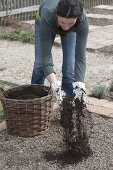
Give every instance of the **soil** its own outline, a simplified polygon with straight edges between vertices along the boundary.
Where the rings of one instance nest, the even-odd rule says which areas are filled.
[[[63,112],[67,113],[68,115],[72,115],[70,122],[76,129],[71,131],[75,132],[79,129],[84,129],[76,134],[81,134],[81,142],[79,137],[73,139],[77,139],[78,143],[75,141],[70,144],[66,137],[66,130],[67,124],[62,124],[61,117],[61,110],[57,110],[51,114],[51,123],[48,131],[42,133],[42,135],[36,136],[32,138],[25,138],[9,135],[6,130],[0,133],[0,170],[59,170],[113,170],[113,119],[111,118],[103,117],[94,113],[90,112],[85,108],[79,111],[79,115],[76,109],[65,110],[63,106]],[[29,84],[30,80],[33,61],[31,56],[33,55],[32,50],[32,45],[24,45],[20,43],[10,43],[10,47],[8,42],[2,42],[2,62],[5,61],[4,68],[1,72],[1,76],[4,80],[11,81],[18,84]],[[96,84],[103,82],[109,82],[111,75],[111,69],[113,66],[113,60],[112,56],[113,52],[113,46],[109,46],[94,54],[88,53],[88,68],[86,78],[86,85],[89,90]],[[61,60],[58,56],[59,52],[58,48],[54,48],[54,55],[57,59],[58,66],[57,66],[59,78],[61,76],[61,72],[59,68],[61,67]],[[73,125],[73,122],[76,123],[77,118],[79,119],[81,116],[82,123]],[[24,55],[18,61],[20,51],[22,55],[22,51],[24,51]],[[7,47],[10,52],[13,48],[13,53],[5,53]],[[27,63],[26,70],[24,62]],[[84,153],[80,154],[80,151],[85,151]],[[16,54],[18,54],[18,57],[15,59]],[[80,126],[81,124],[82,128],[76,128]],[[7,61],[9,57],[10,61]],[[78,114],[78,117],[74,116]],[[69,122],[69,119],[65,120]],[[70,145],[72,149],[70,151]],[[111,24],[111,21],[108,23]],[[10,66],[7,64],[10,63]],[[18,67],[21,66],[21,69]],[[18,49],[16,52],[16,48]],[[105,22],[106,25],[106,19]],[[70,129],[70,127],[67,128]]]
[[[89,22],[90,25],[102,26],[113,25],[113,19],[108,19],[104,18],[98,19],[100,18],[90,18],[89,16],[89,20],[88,18]]]
[[[105,99],[109,101],[113,101],[113,91],[111,91],[108,93],[109,94],[105,96]]]
[[[100,9],[98,8],[99,9],[95,8],[91,8],[86,12],[90,13],[99,14],[109,15],[113,15],[113,10]]]
[[[113,119],[105,118],[101,117],[101,116],[94,113],[90,113],[90,114],[92,121],[92,127],[91,132],[88,137],[89,137],[89,145],[92,152],[92,154],[88,156],[87,157],[87,158],[78,157],[78,154],[74,155],[71,153],[66,151],[64,139],[64,132],[62,127],[60,123],[60,117],[59,112],[54,112],[53,114],[52,112],[51,124],[49,130],[41,135],[31,138],[24,138],[8,135],[7,131],[0,133],[0,158],[1,156],[0,163],[0,170],[36,170],[43,170],[41,169],[48,170],[84,170],[98,170],[104,170],[102,169],[108,170],[112,170],[113,168],[113,133]]]
[[[113,45],[109,46],[107,46],[98,50],[100,52],[106,53],[113,54]]]
[[[109,170],[113,169],[113,135],[112,130],[113,132],[113,119],[102,116],[88,111],[83,101],[75,100],[73,104],[73,96],[64,98],[62,105],[59,110],[56,111],[51,114],[51,123],[48,131],[42,133],[41,135],[30,138],[24,138],[16,136],[9,135],[6,130],[0,133],[0,158],[1,156],[0,163],[0,170],[33,170],[43,170],[41,169],[48,170],[79,170],[77,169],[84,170],[104,170],[102,169]]]
[[[84,102],[77,99],[74,99],[74,95],[72,96],[66,96],[63,100],[62,105],[60,109],[61,119],[61,124],[64,129],[64,139],[67,150],[74,156],[78,155],[78,158],[82,158],[82,157],[86,158],[88,156],[92,153],[89,144],[89,139],[87,134],[86,127],[88,127],[88,125],[89,121],[91,125],[91,123],[90,114],[86,107],[85,103]],[[90,128],[88,130],[90,133]]]

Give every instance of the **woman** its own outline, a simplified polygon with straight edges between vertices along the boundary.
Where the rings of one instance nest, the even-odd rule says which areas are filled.
[[[45,78],[50,82],[51,88],[53,92],[56,96],[57,97],[59,96],[60,88],[62,85],[62,90],[68,95],[72,95],[73,91],[73,84],[81,89],[85,90],[85,86],[84,82],[86,66],[86,48],[88,33],[88,23],[87,19],[86,14],[81,3],[77,0],[45,0],[40,6],[39,10],[36,17],[35,26],[35,57],[34,68],[33,70],[31,83],[34,84],[43,84]],[[53,68],[54,64],[53,65],[52,55],[51,51],[56,34],[59,34],[61,38],[62,49],[63,53],[62,74],[62,84],[57,79],[55,72]]]

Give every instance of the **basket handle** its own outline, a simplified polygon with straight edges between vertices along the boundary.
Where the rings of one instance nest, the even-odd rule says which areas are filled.
[[[0,87],[0,101],[1,101],[3,97],[4,89]]]

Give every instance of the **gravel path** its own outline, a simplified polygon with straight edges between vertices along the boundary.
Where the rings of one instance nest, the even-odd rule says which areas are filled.
[[[20,42],[16,42],[0,41],[0,54],[1,58],[0,65],[0,79],[14,83],[21,84],[30,84],[31,77],[34,59],[34,45],[32,44],[24,44]],[[101,53],[99,52],[95,53],[91,53],[87,52],[87,63],[86,82],[86,86],[89,91],[94,85],[101,82],[105,82],[109,80],[111,76],[113,69],[113,58],[112,54],[108,53]],[[53,53],[55,68],[56,72],[58,77],[61,77],[61,69],[62,57],[62,53],[61,48],[55,47],[53,49]]]

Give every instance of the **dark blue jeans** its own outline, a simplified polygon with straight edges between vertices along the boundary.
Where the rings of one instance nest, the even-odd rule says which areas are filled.
[[[66,36],[61,36],[61,41],[63,53],[63,57],[62,72],[62,88],[65,92],[65,93],[69,95],[73,93],[72,83],[75,82],[75,57],[76,39],[76,33],[74,32],[70,32],[65,35]],[[31,84],[44,84],[45,77],[44,74],[42,66],[42,64],[40,52],[39,32],[39,21],[36,20],[35,23],[35,59],[33,71],[32,75]],[[55,38],[55,36],[57,35],[53,34],[53,43]]]

